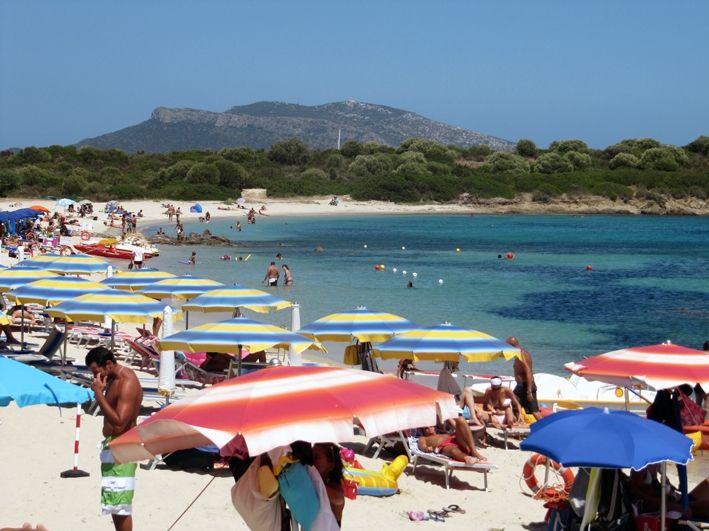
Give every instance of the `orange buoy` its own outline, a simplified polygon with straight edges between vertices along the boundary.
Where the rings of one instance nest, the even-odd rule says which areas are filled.
[[[510,260],[514,258],[514,253],[512,253],[511,251],[506,253],[506,258]]]
[[[374,267],[374,269],[378,271],[379,269],[380,271],[380,266],[379,264],[375,264]]]
[[[593,266],[589,264],[589,265],[586,266],[586,270],[589,271],[593,271]]]
[[[91,238],[91,234],[87,231],[83,231],[80,233],[80,237],[82,241],[86,241],[90,239]]]
[[[523,479],[532,492],[534,497],[544,499],[558,499],[563,496],[568,496],[571,490],[574,480],[574,475],[570,468],[564,467],[558,463],[540,454],[535,453],[526,461],[523,467]],[[558,472],[561,476],[564,482],[563,487],[559,485],[555,486],[545,486],[543,490],[539,484],[535,475],[535,467],[538,465],[546,466],[548,462],[550,468]]]

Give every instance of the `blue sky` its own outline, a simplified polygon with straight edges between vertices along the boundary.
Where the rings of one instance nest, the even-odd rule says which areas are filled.
[[[71,143],[144,121],[156,106],[189,107],[217,111],[261,100],[277,100],[311,105],[351,99],[403,108],[441,121],[509,139],[530,138],[543,147],[555,139],[580,138],[599,148],[625,138],[647,136],[680,146],[709,131],[709,4],[706,0],[666,1],[647,0],[429,1],[350,2],[328,1],[143,1],[3,0],[0,4],[0,147]]]

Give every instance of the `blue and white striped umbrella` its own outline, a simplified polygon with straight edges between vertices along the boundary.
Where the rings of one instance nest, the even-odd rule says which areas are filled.
[[[6,292],[15,289],[19,287],[41,279],[54,278],[58,276],[55,272],[44,269],[23,269],[12,268],[0,271],[0,292]]]
[[[6,295],[8,299],[13,300],[18,304],[26,304],[33,303],[45,305],[53,305],[87,294],[105,291],[112,289],[107,286],[81,278],[68,276],[66,277],[57,277],[38,280],[24,285],[12,290]]]
[[[63,317],[73,321],[83,320],[90,321],[103,321],[107,317],[118,323],[149,323],[154,317],[163,317],[164,304],[160,302],[142,295],[134,294],[119,290],[110,289],[102,292],[88,294],[63,302],[47,311],[52,317]]]
[[[274,325],[266,324],[243,317],[237,317],[232,319],[214,323],[205,324],[169,336],[161,340],[160,345],[161,350],[175,350],[191,352],[206,352],[236,353],[239,345],[251,352],[256,352],[275,347],[282,348],[292,348],[296,353],[308,349],[326,350],[318,342]]]
[[[172,297],[184,299],[190,299],[206,292],[224,287],[224,284],[213,280],[191,276],[192,275],[185,275],[164,279],[149,285],[138,290],[139,293],[157,299]]]
[[[276,297],[264,291],[235,285],[209,291],[199,295],[183,306],[183,311],[220,312],[229,312],[234,311],[238,308],[245,308],[260,313],[267,313],[271,310],[280,310],[293,306],[291,302]]]
[[[298,333],[307,337],[311,337],[320,341],[331,341],[350,342],[356,339],[361,342],[374,342],[385,341],[397,334],[412,330],[418,326],[403,317],[388,313],[373,311],[361,306],[353,310],[331,314],[323,317],[301,328]]]
[[[110,264],[106,261],[97,257],[85,254],[64,255],[54,254],[38,255],[31,259],[19,263],[16,267],[46,269],[57,273],[70,274],[82,274],[105,273]]]
[[[100,282],[104,284],[118,289],[130,291],[137,291],[147,286],[168,278],[175,278],[174,274],[166,272],[153,268],[144,268],[136,270],[122,271]]]
[[[479,362],[490,361],[503,357],[507,359],[521,356],[520,350],[494,337],[482,332],[461,328],[448,323],[444,323],[435,326],[413,330],[399,335],[373,349],[373,356],[385,359],[404,359],[442,361],[458,361]]]

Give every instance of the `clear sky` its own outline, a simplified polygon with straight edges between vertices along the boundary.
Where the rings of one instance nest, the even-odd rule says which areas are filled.
[[[187,107],[218,111],[261,100],[277,100],[311,105],[353,99],[406,109],[437,120],[513,140],[529,137],[543,147],[554,139],[579,138],[598,148],[625,138],[647,136],[680,146],[709,131],[709,3],[705,0],[664,1],[650,0],[389,1],[161,0],[1,0],[0,5],[0,148],[67,144],[142,122],[156,106]]]

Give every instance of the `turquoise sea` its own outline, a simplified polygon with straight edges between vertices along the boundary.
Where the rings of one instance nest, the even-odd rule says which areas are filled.
[[[370,308],[399,314],[425,326],[447,321],[457,325],[477,329],[498,337],[517,336],[535,357],[535,370],[563,374],[562,363],[628,346],[658,343],[667,340],[699,349],[709,337],[709,219],[696,217],[544,216],[413,216],[257,218],[257,225],[244,224],[242,233],[232,229],[235,219],[212,220],[211,224],[186,223],[186,232],[208,230],[241,242],[243,247],[161,247],[161,255],[151,261],[149,265],[180,274],[192,274],[259,288],[267,266],[279,251],[294,274],[294,286],[275,288],[275,294],[302,304],[302,325],[328,313],[364,305]],[[502,361],[466,369],[482,372],[512,372]],[[289,325],[290,313],[286,311],[256,317],[281,325]],[[194,249],[199,257],[195,267],[178,263]],[[246,262],[220,260],[223,254],[252,257]],[[374,264],[385,264],[386,272],[375,271]],[[406,289],[407,280],[413,280],[415,289]],[[341,361],[341,349],[330,354]],[[514,260],[505,259],[507,252],[514,252]],[[169,234],[174,230],[165,222],[163,227]],[[157,230],[158,225],[146,230],[149,235]]]

